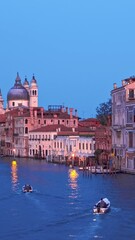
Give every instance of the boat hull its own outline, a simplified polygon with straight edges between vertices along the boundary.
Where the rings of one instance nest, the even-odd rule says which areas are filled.
[[[105,201],[106,205],[106,207],[100,207],[100,204],[101,200],[94,205],[93,209],[93,213],[99,214],[103,214],[109,211],[110,209],[110,201],[106,198],[104,198],[103,201]]]
[[[33,188],[31,187],[30,189],[27,185],[27,187],[23,186],[22,188],[22,192],[25,193],[31,192],[29,193],[33,192]]]
[[[93,208],[93,213],[99,214],[103,214],[109,211],[110,207],[110,206],[106,208],[100,208],[100,212],[97,207]]]

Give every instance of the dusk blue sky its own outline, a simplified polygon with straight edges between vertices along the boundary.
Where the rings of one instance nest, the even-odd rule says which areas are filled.
[[[13,0],[5,0],[0,2],[0,41],[1,45],[0,50],[0,86],[6,107],[6,99],[8,90],[13,86],[18,71],[23,83],[26,74],[28,80],[30,81],[34,72],[39,88],[39,106],[43,106],[47,109],[48,105],[63,104],[67,107],[72,107],[78,110],[78,115],[83,118],[91,117],[95,117],[96,112],[96,108],[100,103],[108,101],[110,97],[110,92],[113,88],[115,81],[119,87],[121,84],[121,80],[135,74],[135,6],[135,0],[114,0],[112,1],[104,0]]]

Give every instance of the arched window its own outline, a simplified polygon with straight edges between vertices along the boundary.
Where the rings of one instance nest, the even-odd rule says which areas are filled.
[[[28,132],[28,127],[26,127],[25,130],[25,134],[29,133]]]
[[[25,124],[28,124],[28,119],[25,119]]]

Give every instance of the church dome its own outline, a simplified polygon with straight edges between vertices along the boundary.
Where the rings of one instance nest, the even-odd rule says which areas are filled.
[[[14,100],[27,100],[28,102],[29,98],[29,94],[26,88],[21,84],[21,80],[18,73],[17,74],[17,75],[14,86],[10,89],[7,95],[7,101]]]

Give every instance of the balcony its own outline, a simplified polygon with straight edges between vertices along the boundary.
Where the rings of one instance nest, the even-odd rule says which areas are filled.
[[[112,128],[113,129],[118,131],[119,130],[123,129],[125,126],[123,125],[113,125]]]
[[[127,123],[126,126],[126,128],[133,128],[133,124],[131,123]]]
[[[135,96],[133,95],[134,96],[129,96],[128,98],[129,102],[131,100],[135,100]]]
[[[19,134],[17,133],[12,134],[15,136],[13,137],[19,136]]]

